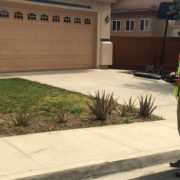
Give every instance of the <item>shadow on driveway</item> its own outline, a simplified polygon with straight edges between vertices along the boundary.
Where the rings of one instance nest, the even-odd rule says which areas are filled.
[[[136,85],[135,83],[131,84],[130,83],[126,84],[122,84],[121,87],[124,86],[126,88],[134,89],[138,90],[142,90],[146,92],[151,91],[162,94],[163,95],[172,95],[173,93],[172,94],[173,90],[173,86],[168,84],[169,83],[159,83],[158,79],[157,81],[152,80],[152,81],[148,79],[148,80],[147,84],[146,82],[138,82]]]
[[[78,70],[60,70],[48,71],[44,70],[40,71],[20,72],[4,73],[0,73],[0,77],[7,77],[22,76],[30,76],[45,75],[61,74],[70,74],[68,73],[73,74],[84,73],[88,73],[93,71],[96,69],[80,69]]]

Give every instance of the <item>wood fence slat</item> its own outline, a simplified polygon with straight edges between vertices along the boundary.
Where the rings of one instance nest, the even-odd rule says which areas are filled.
[[[153,66],[156,68],[158,67],[160,60],[161,50],[163,38],[159,37],[111,37],[111,40],[113,44],[113,68],[129,69],[138,70],[143,70],[147,68],[149,66]],[[162,64],[163,69],[168,71],[175,70],[177,67],[177,59],[178,55],[180,52],[180,38],[168,37],[166,41],[165,56],[163,66]]]

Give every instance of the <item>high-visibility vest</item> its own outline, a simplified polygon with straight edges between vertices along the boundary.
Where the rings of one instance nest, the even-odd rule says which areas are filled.
[[[180,86],[175,86],[174,89],[174,96],[176,97],[180,96]],[[180,76],[180,53],[178,57],[178,62],[177,75]]]

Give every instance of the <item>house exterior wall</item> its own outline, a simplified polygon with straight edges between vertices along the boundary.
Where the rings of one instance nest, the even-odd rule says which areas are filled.
[[[128,36],[126,37],[139,36],[141,37],[146,36],[152,36],[152,17],[148,15],[136,16],[130,14],[126,15],[117,15],[112,17],[112,21],[115,20],[120,20],[121,24],[120,30],[118,31],[113,31],[111,27],[111,35],[114,36],[125,36],[123,37]],[[149,19],[150,21],[150,27],[149,31],[141,31],[140,33],[140,19]],[[135,27],[134,31],[126,31],[126,20],[134,20],[135,22]]]
[[[104,51],[108,52],[109,56],[107,57],[112,57],[112,43],[110,43],[110,28],[111,23],[110,22],[106,23],[104,18],[108,16],[110,19],[111,13],[111,2],[114,0],[98,0],[94,1],[88,0],[55,0],[58,1],[67,3],[82,4],[91,6],[91,9],[88,9],[88,11],[96,12],[97,14],[97,36],[96,60],[96,67],[98,67],[102,65],[111,65],[112,63],[112,58],[110,59],[108,59],[101,54],[105,52]],[[46,7],[46,6],[51,7],[56,7],[79,10],[83,11],[87,11],[87,9],[83,9],[83,8],[65,6],[50,4],[44,4],[36,2],[27,1],[23,0],[16,0],[16,2],[18,2],[28,4],[33,4],[40,5]],[[102,39],[104,39],[109,40],[109,45],[104,49],[102,48],[104,48]],[[15,3],[14,0],[3,0],[5,1]]]
[[[113,31],[112,28],[112,22],[111,23],[111,36],[115,36],[134,37],[162,37],[164,32],[165,22],[165,20],[161,20],[157,19],[155,15],[144,13],[138,13],[134,14],[132,13],[128,13],[124,14],[120,13],[119,14],[118,13],[112,15],[112,20],[120,20],[121,24],[121,26],[120,31]],[[148,31],[141,31],[140,28],[140,20],[142,19],[146,19],[150,20],[150,24],[149,29]],[[127,32],[126,29],[126,20],[134,20],[135,22],[135,27],[134,31]]]
[[[112,6],[113,9],[118,9],[125,10],[130,9],[128,10],[133,9],[142,9],[149,8],[153,7],[151,8],[156,8],[156,9],[158,8],[160,3],[163,2],[173,2],[173,0],[117,0],[117,3]]]
[[[117,0],[116,4],[112,5],[112,21],[115,23],[111,22],[111,39],[113,43],[113,68],[141,70],[146,70],[147,67],[151,67],[157,70],[161,61],[161,57],[162,43],[163,42],[166,23],[166,20],[157,19],[158,9],[161,2],[173,2],[173,0]],[[169,26],[167,34],[168,38],[166,38],[166,45],[164,59],[162,66],[163,70],[172,70],[176,66],[178,53],[179,53],[179,38],[170,38],[173,37],[177,37],[178,27],[180,24],[169,21]],[[150,26],[148,31],[140,31],[140,19],[150,19]],[[126,20],[131,20],[135,20],[135,31],[126,32]],[[121,20],[121,27],[119,31],[119,21],[118,23],[114,20]],[[180,27],[179,30],[180,33]]]
[[[152,20],[152,36],[161,37],[163,37],[164,36],[165,26],[166,23],[165,20],[157,19],[157,17],[153,17]]]
[[[111,27],[111,35],[114,36],[124,36],[133,37],[131,36],[140,37],[162,37],[164,34],[165,24],[165,20],[158,19],[157,16],[158,10],[160,3],[165,2],[173,2],[173,0],[122,0],[117,0],[117,2],[116,3],[112,5],[112,19],[122,19],[122,29],[118,32],[113,32]],[[132,32],[126,32],[125,29],[125,20],[128,19],[135,19],[135,30]],[[149,31],[140,31],[140,19],[142,19],[145,18],[150,19],[150,27]],[[173,24],[169,24],[168,35],[169,36],[174,36],[171,34],[177,34],[177,33],[173,31],[177,31],[177,26],[173,29],[171,28]]]

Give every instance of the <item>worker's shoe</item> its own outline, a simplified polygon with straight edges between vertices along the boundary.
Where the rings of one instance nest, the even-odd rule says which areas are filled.
[[[179,168],[180,166],[180,160],[178,160],[174,162],[170,162],[170,167],[174,167]],[[179,173],[180,175],[180,170]]]
[[[175,173],[176,177],[180,177],[180,171],[178,171]]]

